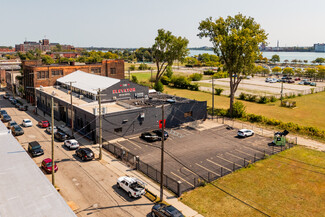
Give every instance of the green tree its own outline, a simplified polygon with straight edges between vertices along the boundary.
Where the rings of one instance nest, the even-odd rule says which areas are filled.
[[[325,66],[318,66],[317,69],[317,76],[319,79],[323,81],[325,77]]]
[[[273,55],[271,59],[269,60],[274,63],[279,62],[280,62],[280,58],[279,55],[275,54],[276,55]]]
[[[200,23],[199,28],[200,32],[198,35],[200,38],[205,37],[209,38],[213,45],[214,51],[218,56],[223,64],[223,69],[229,73],[230,81],[230,114],[232,116],[235,93],[242,79],[242,77],[252,72],[255,62],[260,54],[259,45],[262,43],[266,43],[267,35],[260,25],[255,22],[253,18],[244,16],[242,14],[238,14],[233,17],[229,16],[226,19],[220,18],[214,21],[213,22],[212,17],[208,18]]]
[[[136,75],[132,75],[132,77],[131,81],[135,83],[139,83],[138,80],[137,76]]]
[[[283,74],[288,75],[293,75],[294,74],[294,70],[290,67],[287,67],[283,69]]]
[[[49,64],[54,64],[55,62],[51,56],[47,55],[42,55],[41,60],[42,58],[42,63],[44,64],[51,65]]]
[[[305,74],[308,78],[312,78],[316,75],[316,71],[317,72],[315,68],[308,68],[306,69],[305,70]]]
[[[187,47],[187,46],[189,42],[186,38],[178,37],[174,36],[170,31],[166,31],[163,29],[159,29],[158,31],[158,35],[155,39],[155,43],[152,47],[153,60],[156,64],[157,68],[156,81],[155,81],[157,85],[159,81],[168,66],[172,66],[174,61],[176,60],[183,61],[186,56],[188,55],[189,51]]]
[[[320,58],[316,58],[315,61],[317,63],[321,64],[325,62],[325,58],[324,58],[318,57]]]
[[[274,67],[273,69],[272,67],[272,72],[276,74],[276,73],[280,73],[282,71],[281,67]]]

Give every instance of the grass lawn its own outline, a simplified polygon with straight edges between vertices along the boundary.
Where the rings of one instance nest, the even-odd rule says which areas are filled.
[[[325,210],[325,153],[304,148],[298,146],[264,160],[260,161],[252,165],[248,168],[244,168],[213,182],[214,184],[251,205],[261,210],[271,216],[324,216]],[[214,187],[210,183],[204,187],[200,187],[181,196],[180,200],[206,217],[221,216],[263,216],[262,214]]]
[[[325,130],[325,92],[321,92],[316,94],[306,95],[289,100],[297,102],[297,108],[292,109],[280,107],[280,101],[274,102],[276,103],[262,104],[255,103],[243,101],[241,101],[245,104],[247,112],[261,115],[265,116],[269,118],[273,118],[287,122],[291,122],[296,123],[303,126],[312,126],[321,129]],[[209,107],[212,105],[212,98],[210,93],[170,88],[165,85],[165,92],[169,94],[198,100],[203,101],[207,101]],[[229,98],[225,96],[215,96],[215,108],[229,108]]]

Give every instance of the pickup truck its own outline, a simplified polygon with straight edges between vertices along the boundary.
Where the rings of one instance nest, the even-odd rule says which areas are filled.
[[[121,188],[127,192],[129,197],[132,198],[132,197],[136,198],[140,197],[145,194],[145,190],[144,185],[145,187],[145,183],[138,179],[133,177],[124,176],[117,178],[117,187],[120,188]]]

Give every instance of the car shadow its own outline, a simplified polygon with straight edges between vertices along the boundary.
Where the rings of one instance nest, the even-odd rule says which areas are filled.
[[[118,188],[117,184],[116,184],[112,186],[112,188],[115,192],[126,200],[126,201],[131,202],[135,201],[139,199],[141,198],[132,198],[134,197],[130,198],[128,195],[128,193],[121,188]]]

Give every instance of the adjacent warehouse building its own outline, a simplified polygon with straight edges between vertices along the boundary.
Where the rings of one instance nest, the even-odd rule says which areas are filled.
[[[73,96],[73,121],[75,130],[96,142],[99,124],[98,117],[98,88],[101,92],[103,129],[103,139],[108,140],[149,130],[158,128],[159,122],[162,118],[162,105],[165,104],[165,111],[166,127],[175,127],[187,122],[206,119],[206,103],[179,97],[156,93],[149,94],[149,88],[131,82],[125,79],[117,79],[86,73],[79,70],[57,80],[56,86],[37,88],[37,100],[38,108],[49,114],[51,110],[51,98],[54,97],[54,111],[56,120],[64,121],[69,126],[71,122],[70,98],[69,89],[70,89],[69,82],[71,81]]]
[[[0,216],[3,217],[62,217],[74,217],[76,216],[61,196],[48,180],[40,169],[30,157],[2,122],[0,120]]]

